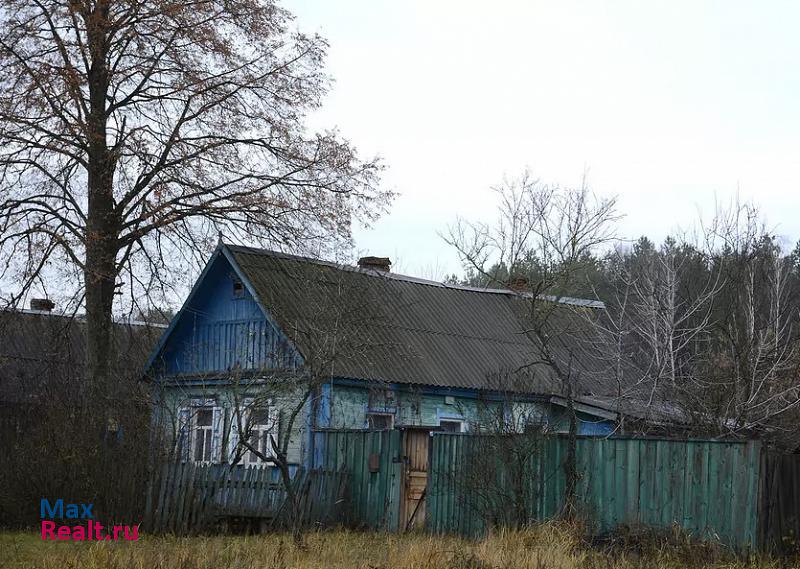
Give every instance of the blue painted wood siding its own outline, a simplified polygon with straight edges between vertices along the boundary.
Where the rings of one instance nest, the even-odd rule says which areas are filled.
[[[299,356],[271,318],[263,312],[246,287],[242,288],[238,294],[234,294],[234,283],[238,278],[230,264],[223,256],[219,256],[207,272],[195,294],[184,308],[172,334],[160,354],[159,365],[161,374],[166,376],[185,375],[210,375],[235,369],[246,370],[265,370],[290,368],[299,365]]]

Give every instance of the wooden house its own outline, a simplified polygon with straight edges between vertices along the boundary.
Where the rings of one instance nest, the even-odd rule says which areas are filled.
[[[208,463],[242,460],[245,464],[262,462],[262,458],[247,452],[235,458],[242,421],[241,407],[260,401],[246,416],[254,444],[269,455],[271,437],[289,440],[289,460],[297,465],[314,461],[312,431],[322,429],[400,429],[427,434],[434,430],[464,432],[543,429],[564,433],[569,425],[567,409],[571,402],[576,411],[579,434],[611,434],[621,416],[616,392],[582,327],[603,306],[601,302],[576,299],[540,299],[558,312],[548,336],[553,338],[549,354],[570,367],[571,391],[546,361],[526,320],[531,300],[516,290],[486,290],[450,285],[392,273],[387,258],[363,257],[356,267],[258,249],[220,244],[150,358],[147,372],[159,388],[158,408],[162,428],[174,428],[175,448],[183,460]]]

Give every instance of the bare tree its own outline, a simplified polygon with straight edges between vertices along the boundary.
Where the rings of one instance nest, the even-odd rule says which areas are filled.
[[[128,289],[132,304],[149,295],[161,295],[222,230],[233,240],[299,247],[330,238],[348,239],[352,215],[368,221],[384,207],[391,195],[376,188],[379,163],[359,160],[353,147],[334,132],[306,133],[304,117],[318,106],[330,83],[322,68],[327,45],[322,38],[292,31],[292,15],[271,0],[156,0],[148,3],[135,0],[7,0],[0,13],[0,276],[17,284],[12,304],[55,273],[81,282],[75,289],[75,301],[84,305],[88,324],[88,374],[98,381],[108,375],[109,332],[115,296]]]
[[[474,407],[456,406],[461,416],[470,418],[470,436],[462,442],[460,452],[464,454],[453,468],[445,470],[445,475],[451,478],[457,501],[490,528],[523,528],[543,518],[539,507],[540,489],[530,481],[545,472],[540,471],[544,449],[543,435],[551,431],[553,426],[548,424],[546,403],[520,400],[520,393],[509,389],[490,399],[480,399]],[[487,378],[490,385],[501,386],[514,386],[519,379],[513,370],[506,369]]]
[[[576,485],[575,442],[577,434],[577,421],[573,400],[580,392],[581,379],[588,371],[580,362],[585,357],[586,323],[564,300],[581,281],[596,252],[614,240],[613,222],[619,218],[615,199],[601,199],[589,189],[585,180],[578,189],[545,185],[525,171],[520,177],[506,181],[494,190],[501,200],[498,220],[493,224],[458,221],[445,238],[457,250],[466,269],[483,276],[488,282],[508,286],[517,291],[526,332],[533,340],[533,349],[527,367],[548,370],[556,380],[557,388],[567,400],[570,442],[565,467],[567,482],[566,516],[573,516]],[[498,283],[497,267],[507,267],[509,282]],[[541,391],[541,385],[527,385],[530,392]],[[533,374],[532,381],[541,381],[540,374]]]
[[[674,420],[698,434],[739,435],[762,431],[787,431],[792,412],[798,407],[797,376],[797,334],[792,323],[797,319],[796,288],[792,281],[792,259],[783,253],[777,239],[767,229],[756,207],[737,203],[729,208],[719,208],[714,217],[696,232],[703,238],[670,237],[658,248],[642,237],[630,250],[619,249],[607,257],[606,277],[608,317],[597,321],[608,365],[616,369],[619,387],[618,397],[643,406],[666,421]]]
[[[719,417],[721,430],[734,433],[758,430],[793,432],[796,424],[789,414],[800,406],[800,391],[798,387],[798,332],[794,325],[800,315],[791,285],[791,259],[783,252],[777,237],[768,230],[758,209],[754,205],[737,203],[729,208],[721,208],[709,228],[717,246],[715,261],[723,273],[728,285],[718,300],[719,314],[716,330],[717,363],[708,373],[709,388],[717,395],[716,401],[705,401],[709,411]]]
[[[666,398],[674,398],[676,392],[700,381],[711,355],[707,347],[713,328],[713,302],[724,286],[721,273],[712,263],[710,253],[702,250],[687,241],[668,238],[660,248],[656,248],[645,238],[638,241],[630,252],[619,248],[610,255],[607,272],[610,289],[607,300],[608,317],[596,321],[600,341],[605,343],[600,352],[610,364],[618,383],[617,397],[621,400],[628,398],[647,408],[656,404],[663,405]]]
[[[28,506],[43,496],[76,496],[95,503],[96,520],[103,522],[131,523],[142,519],[148,474],[149,427],[151,411],[148,393],[140,379],[144,361],[164,328],[116,323],[113,328],[114,354],[112,362],[113,380],[101,390],[88,386],[85,380],[85,329],[82,320],[50,315],[0,311],[0,454],[8,458],[0,463],[0,522],[5,526],[29,527],[38,522],[37,513]],[[95,397],[98,392],[111,393],[108,397]]]

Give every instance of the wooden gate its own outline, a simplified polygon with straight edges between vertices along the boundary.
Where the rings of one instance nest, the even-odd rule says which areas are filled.
[[[423,527],[425,519],[425,501],[428,479],[428,463],[430,436],[430,430],[414,429],[408,429],[403,432],[403,460],[404,464],[401,507],[400,516],[400,530],[406,530]]]

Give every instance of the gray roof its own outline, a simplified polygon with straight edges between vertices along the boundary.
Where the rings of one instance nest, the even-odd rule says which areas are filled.
[[[32,310],[0,310],[0,402],[15,402],[33,399],[45,394],[70,392],[79,397],[84,384],[86,349],[84,317]],[[111,366],[113,375],[138,379],[149,354],[166,326],[153,324],[115,322],[112,329],[113,355]]]
[[[684,408],[671,401],[660,399],[650,401],[632,396],[624,396],[620,397],[595,395],[593,396],[583,396],[578,399],[582,403],[645,421],[650,424],[675,425],[689,425],[693,423],[693,419]]]
[[[606,393],[606,383],[595,368],[590,343],[583,341],[587,332],[587,313],[603,307],[601,302],[564,298],[549,298],[536,301],[515,291],[459,287],[413,277],[347,266],[259,249],[225,246],[251,285],[259,302],[276,320],[306,358],[330,348],[333,336],[329,332],[336,327],[336,355],[331,364],[334,376],[365,380],[480,390],[509,390],[538,394],[556,394],[565,391],[552,368],[541,361],[542,350],[531,332],[529,316],[533,303],[555,311],[548,317],[550,354],[556,354],[562,366],[571,366],[580,393]]]

